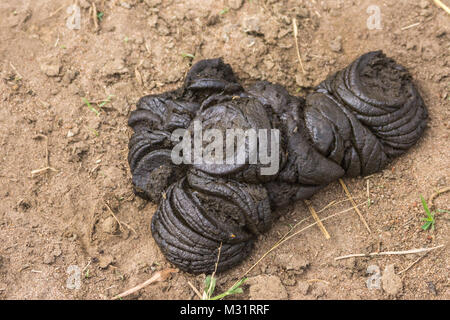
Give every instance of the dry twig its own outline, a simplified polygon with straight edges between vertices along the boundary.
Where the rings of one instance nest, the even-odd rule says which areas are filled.
[[[261,256],[261,258],[253,265],[247,270],[241,278],[245,277],[248,273],[252,271],[266,256],[282,244],[287,241],[306,230],[316,225],[318,223],[316,222],[313,223],[301,229],[290,235],[289,234],[292,230],[292,229],[285,234],[280,240],[276,242],[274,246]],[[353,207],[346,209],[321,219],[322,222],[332,218],[340,214],[350,211],[354,209],[354,207]],[[357,204],[357,208],[358,207],[364,204],[365,203]],[[296,226],[302,222],[306,220],[307,219],[305,219],[295,225]]]
[[[371,232],[371,230],[368,225],[365,219],[360,211],[357,207],[355,202],[354,202],[353,198],[348,189],[344,181],[340,178],[339,181],[347,196],[351,202],[355,210],[359,216],[364,225],[370,234]]]
[[[202,299],[202,295],[200,293],[190,281],[188,281],[189,286],[192,288],[195,293],[199,298],[201,301]]]
[[[98,25],[97,18],[98,20],[97,16],[98,12],[97,14],[97,9],[95,3],[96,2],[92,2],[92,6],[93,18],[95,29],[95,31],[97,31],[99,26]]]
[[[443,3],[439,0],[433,0],[436,5],[441,8],[449,14],[450,14],[450,8]]]
[[[450,191],[450,187],[444,187],[446,188],[437,191],[430,196],[429,203],[430,208],[432,208],[434,206],[434,202],[435,198],[439,196],[439,195]]]
[[[308,200],[304,200],[304,201],[310,212],[313,217],[317,223],[318,226],[324,235],[326,239],[330,239],[330,236],[328,232],[324,226],[322,222],[318,216],[310,201]]]
[[[298,41],[298,31],[297,22],[295,18],[294,17],[292,21],[293,27],[294,38],[295,42],[297,55],[301,69],[304,75],[306,73],[304,68],[303,65],[300,53]]]
[[[31,175],[33,176],[36,174],[38,174],[44,172],[52,171],[56,172],[58,171],[54,168],[50,166],[49,155],[48,141],[48,137],[44,135],[40,134],[37,135],[33,137],[33,139],[37,139],[42,138],[46,140],[46,152],[45,156],[46,162],[46,166],[42,168],[36,169],[31,171]]]
[[[378,252],[374,252],[367,254],[353,254],[342,256],[335,258],[336,261],[339,260],[355,257],[371,257],[375,256],[392,255],[401,255],[414,254],[418,253],[431,251],[440,248],[444,247],[444,245],[439,245],[439,246],[428,248],[415,249],[403,251],[396,251]]]
[[[156,272],[151,278],[144,282],[120,294],[112,298],[112,300],[114,300],[119,299],[132,294],[149,285],[156,282],[161,282],[166,280],[173,273],[175,273],[179,271],[178,269],[169,268],[161,271]]]

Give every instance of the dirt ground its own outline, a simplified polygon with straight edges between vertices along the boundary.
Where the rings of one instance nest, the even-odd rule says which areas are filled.
[[[180,85],[191,64],[197,60],[222,56],[245,85],[257,80],[269,80],[286,86],[292,94],[304,95],[330,73],[342,68],[362,53],[379,48],[409,69],[429,109],[430,119],[425,135],[415,147],[383,171],[370,177],[344,180],[372,231],[370,234],[352,208],[323,222],[331,237],[328,241],[316,226],[310,227],[277,248],[250,271],[242,293],[229,299],[449,299],[449,215],[437,212],[435,231],[421,229],[425,215],[419,195],[428,200],[438,190],[447,188],[450,183],[450,82],[450,15],[430,1],[392,0],[315,1],[211,0],[166,1],[158,0],[97,1],[47,0],[1,0],[0,6],[0,299],[107,299],[148,279],[156,272],[170,267],[151,236],[150,221],[156,207],[134,196],[127,162],[128,140],[131,134],[126,119],[140,96],[172,89]],[[314,222],[304,202],[291,205],[271,230],[257,241],[254,252],[239,266],[218,276],[216,292],[222,293],[237,280],[295,224],[305,219],[295,230],[300,230]],[[200,289],[205,277],[178,272],[165,281],[146,287],[126,299],[198,299],[188,282]],[[313,196],[311,203],[322,219],[352,207],[338,181]],[[391,255],[334,260],[340,255],[428,248],[446,245],[425,254]],[[293,34],[292,18],[297,19],[300,50],[306,73],[300,70]],[[80,6],[80,29],[68,28],[72,14],[66,9],[74,3]],[[449,209],[450,192],[436,196],[434,209]],[[369,28],[375,10],[379,8],[381,29]],[[98,16],[94,24],[94,5]],[[120,227],[111,213],[121,222]]]

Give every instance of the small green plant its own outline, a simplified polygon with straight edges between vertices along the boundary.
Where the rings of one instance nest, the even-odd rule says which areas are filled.
[[[99,132],[96,130],[92,128],[88,128],[94,135],[98,137],[99,136]]]
[[[205,279],[205,286],[204,288],[202,300],[219,300],[225,297],[230,295],[243,293],[241,286],[247,279],[248,278],[243,278],[237,282],[229,289],[225,292],[221,294],[214,296],[212,296],[214,292],[216,283],[216,278],[212,275],[208,275]]]
[[[105,106],[106,104],[110,102],[112,97],[114,96],[112,95],[108,95],[108,97],[99,104],[98,105],[99,108],[101,108]]]
[[[229,12],[229,8],[227,7],[226,7],[220,11],[219,14],[219,15],[223,15]]]
[[[427,215],[427,217],[420,220],[425,221],[421,228],[424,230],[427,230],[431,228],[431,230],[434,230],[435,226],[435,220],[434,215],[435,217],[435,213],[434,211],[432,212],[430,211],[426,202],[422,195],[421,198],[422,205]]]
[[[181,53],[181,54],[183,58],[188,58],[193,59],[196,57],[192,54],[188,53]]]
[[[98,12],[97,15],[98,20],[101,22],[104,16],[104,12]]]
[[[89,101],[85,98],[83,98],[83,102],[87,105],[89,109],[95,113],[96,113],[97,116],[101,115],[100,114],[98,110],[93,107]]]
[[[96,113],[97,116],[100,116],[100,112],[95,108],[91,105],[94,104],[95,104],[100,108],[104,107],[107,104],[111,102],[111,97],[112,99],[113,95],[108,95],[108,97],[100,102],[95,102],[91,103],[88,99],[84,97],[83,100],[83,102],[87,105],[89,109],[95,113]]]

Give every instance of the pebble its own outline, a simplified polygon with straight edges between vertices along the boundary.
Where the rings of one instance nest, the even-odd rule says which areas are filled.
[[[258,35],[262,34],[261,29],[261,23],[259,18],[255,16],[249,16],[251,17],[246,17],[243,22],[243,31],[248,34],[254,35]]]
[[[41,67],[41,71],[49,77],[54,77],[59,76],[61,69],[61,64],[58,62],[51,62],[47,63],[41,64],[40,69]]]
[[[429,4],[429,1],[425,0],[422,0],[419,5],[420,7],[420,8],[424,9],[428,8]]]
[[[310,264],[310,263],[304,256],[297,254],[291,254],[287,253],[285,254],[280,254],[278,255],[277,264],[278,265],[288,270],[303,271],[307,269]]]
[[[312,86],[313,85],[313,81],[305,76],[303,73],[297,73],[295,77],[296,83],[299,87],[306,88],[308,88]]]
[[[304,295],[304,296],[308,294],[310,290],[310,284],[308,282],[304,281],[299,281],[298,283],[295,291],[300,293],[300,294]]]
[[[125,8],[126,9],[131,9],[131,5],[127,2],[121,1],[123,2],[120,2],[121,7]]]
[[[67,137],[70,138],[75,136],[79,133],[79,129],[78,128],[74,128],[74,129],[69,130],[67,134]]]
[[[115,217],[110,216],[103,221],[101,225],[101,229],[104,233],[111,234],[117,234],[119,230],[119,225],[115,219],[113,218]]]
[[[114,262],[114,257],[110,255],[106,255],[104,256],[100,256],[98,260],[99,262],[99,267],[102,269],[106,269],[108,266]]]
[[[116,58],[116,59],[107,63],[106,64],[103,69],[105,75],[108,76],[113,76],[117,74],[125,74],[129,72],[129,70],[125,65],[123,59]]]
[[[330,48],[333,52],[341,52],[342,48],[342,38],[341,36],[337,36],[335,39],[331,40],[329,44]]]
[[[382,287],[385,292],[391,295],[396,296],[402,291],[403,287],[402,279],[395,272],[395,268],[394,264],[389,264],[391,265],[387,265],[384,271],[381,279],[382,281]]]

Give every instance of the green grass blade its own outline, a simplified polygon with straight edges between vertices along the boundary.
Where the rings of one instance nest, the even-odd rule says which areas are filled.
[[[431,214],[427,204],[424,198],[422,197],[424,196],[420,196],[423,207],[428,216],[432,215]]]

